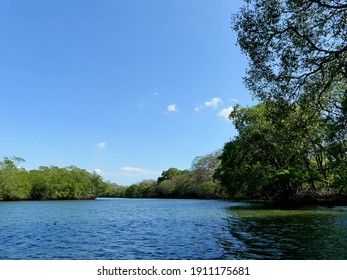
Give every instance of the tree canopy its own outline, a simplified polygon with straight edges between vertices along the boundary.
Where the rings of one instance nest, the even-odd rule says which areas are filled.
[[[175,168],[170,168],[162,172],[161,176],[156,181],[150,180],[146,180],[128,187],[115,187],[109,186],[103,194],[104,196],[135,198],[198,198],[203,199],[222,198],[226,198],[227,194],[221,184],[213,178],[214,172],[220,164],[220,158],[219,160],[220,151],[203,156],[196,157],[193,161],[191,170],[182,170]]]
[[[321,121],[322,117],[317,116],[312,119],[309,109],[287,104],[287,110],[279,110],[276,102],[267,102],[248,108],[243,108],[236,106],[230,115],[239,133],[233,140],[225,144],[221,158],[221,164],[215,173],[215,178],[221,181],[222,185],[227,187],[231,197],[240,197],[261,198],[284,201],[313,200],[319,195],[329,195],[339,193],[347,189],[346,178],[346,166],[325,147],[326,137],[329,128]]]
[[[245,0],[245,4],[237,15],[233,16],[233,28],[237,33],[239,46],[249,59],[249,65],[244,82],[255,98],[260,100],[259,104],[250,108],[242,108],[236,105],[230,116],[240,134],[225,145],[221,157],[222,162],[215,175],[233,196],[265,197],[275,200],[298,200],[302,196],[312,196],[342,193],[347,190],[347,8],[346,1],[338,0],[327,1],[321,0],[298,1],[294,0]]]
[[[238,14],[233,16],[233,28],[237,31],[239,44],[242,51],[250,58],[250,62],[246,82],[250,89],[257,97],[266,98],[279,96],[284,96],[291,100],[296,99],[302,94],[317,98],[342,84],[346,87],[347,69],[346,61],[347,57],[347,5],[345,0],[324,1],[314,0],[247,0],[245,5]]]
[[[347,5],[345,0],[335,0],[331,1],[321,0],[246,0],[244,6],[239,13],[233,16],[233,27],[238,36],[238,43],[241,49],[249,57],[249,66],[245,79],[245,83],[255,97],[263,101],[274,99],[280,102],[284,99],[302,106],[309,106],[315,109],[313,113],[322,114],[331,126],[340,142],[346,142],[347,125]]]
[[[5,157],[3,161],[0,161],[0,200],[46,200],[69,199],[93,199],[103,192],[107,185],[98,174],[89,172],[83,169],[72,166],[64,168],[60,168],[55,166],[47,167],[41,167],[37,170],[32,170],[28,171],[17,166],[23,159],[17,157],[9,158]]]

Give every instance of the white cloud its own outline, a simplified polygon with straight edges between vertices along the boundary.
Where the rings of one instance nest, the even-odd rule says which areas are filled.
[[[134,167],[123,167],[117,172],[105,172],[103,171],[99,168],[95,168],[93,171],[97,173],[98,175],[103,176],[116,178],[119,177],[132,177],[143,176],[147,176],[151,177],[152,176],[161,176],[159,175],[163,172],[162,171],[152,170],[142,168]]]
[[[233,110],[233,106],[230,106],[230,107],[222,109],[218,114],[218,116],[223,118],[229,121],[230,120],[229,118],[230,114]]]
[[[220,103],[222,103],[222,100],[220,98],[216,97],[211,100],[204,103],[205,106],[208,107],[217,108]]]
[[[96,168],[95,170],[94,168],[94,173],[95,171],[98,175],[102,175],[103,173],[101,169],[100,168]]]
[[[95,145],[99,148],[105,148],[106,146],[106,142],[100,142]]]
[[[199,106],[197,106],[193,109],[197,112],[199,112],[205,108],[211,108],[215,109],[222,103],[223,103],[222,99],[218,97],[215,97],[211,99],[212,100],[207,101],[203,104]]]
[[[168,106],[167,107],[167,111],[172,112],[178,112],[178,109],[176,104],[172,104]]]
[[[134,176],[151,175],[158,175],[158,177],[161,173],[161,171],[150,170],[141,168],[133,167],[124,167],[119,170],[122,171],[118,174],[121,176]]]

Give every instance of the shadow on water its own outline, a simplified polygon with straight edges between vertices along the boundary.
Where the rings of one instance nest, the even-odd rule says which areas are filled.
[[[218,242],[224,249],[224,254],[222,258],[251,259],[347,259],[347,207],[326,208],[322,207],[313,207],[285,209],[277,208],[270,204],[260,203],[244,203],[226,208],[227,215],[225,232],[223,237],[219,237]]]
[[[147,259],[151,260],[158,259],[347,259],[347,207],[324,208],[319,207],[288,209],[280,209],[268,204],[244,202],[209,200],[113,199],[99,199],[94,201],[56,201],[0,202],[1,213],[0,218],[0,259],[108,259],[112,260]]]

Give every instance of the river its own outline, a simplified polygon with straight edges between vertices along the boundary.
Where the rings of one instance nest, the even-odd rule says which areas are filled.
[[[16,259],[29,260],[33,259],[48,260],[64,259],[73,260],[117,259],[121,260],[144,259],[269,259],[347,259],[347,207],[303,207],[295,209],[280,209],[264,203],[241,202],[213,200],[137,199],[99,199],[89,201],[40,201],[0,202],[0,259]]]

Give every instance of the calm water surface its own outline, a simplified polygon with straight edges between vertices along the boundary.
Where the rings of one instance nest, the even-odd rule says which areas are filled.
[[[119,199],[98,199],[94,201],[60,201],[0,202],[0,259],[347,259],[347,207],[336,207],[332,208],[316,207],[293,209],[282,209],[274,208],[266,204],[228,201],[204,200]]]

